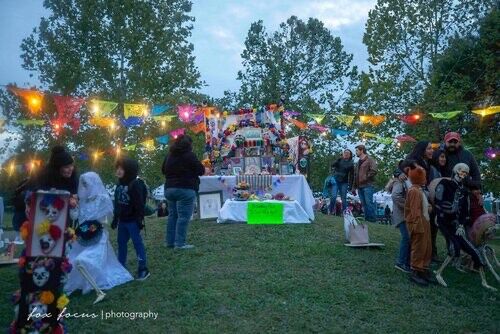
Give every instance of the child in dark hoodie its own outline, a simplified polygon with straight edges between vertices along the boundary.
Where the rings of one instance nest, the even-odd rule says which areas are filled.
[[[113,230],[118,226],[118,261],[126,268],[127,246],[129,239],[131,239],[135,248],[138,260],[138,271],[137,280],[145,280],[150,274],[146,265],[146,254],[145,247],[140,232],[143,226],[145,204],[147,192],[144,182],[137,177],[139,168],[137,161],[127,158],[123,158],[116,161],[116,175],[118,178],[118,183],[116,186],[114,200],[114,217],[112,225]]]

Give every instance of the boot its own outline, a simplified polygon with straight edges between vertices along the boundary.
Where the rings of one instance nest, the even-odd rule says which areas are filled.
[[[413,270],[412,271],[410,278],[411,281],[421,286],[428,286],[428,284],[427,280],[422,277],[420,272]]]

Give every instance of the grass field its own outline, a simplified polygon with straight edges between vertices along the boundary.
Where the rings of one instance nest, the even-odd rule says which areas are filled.
[[[190,228],[189,241],[196,245],[196,249],[180,252],[163,247],[165,220],[148,221],[146,243],[151,277],[143,282],[132,282],[109,291],[106,299],[97,305],[91,305],[96,294],[72,295],[68,309],[69,313],[121,311],[151,311],[160,313],[157,320],[91,319],[69,319],[67,323],[70,333],[268,333],[343,332],[360,333],[498,333],[500,329],[500,292],[493,293],[481,288],[479,274],[464,274],[450,268],[444,272],[449,288],[437,286],[423,288],[412,285],[406,275],[394,269],[393,264],[399,241],[399,232],[391,226],[370,225],[371,241],[386,243],[385,249],[351,249],[344,246],[343,225],[340,219],[320,215],[314,224],[273,226],[219,225],[214,222],[194,222]],[[0,324],[8,325],[12,317],[12,307],[8,301],[10,294],[18,288],[15,266],[0,267],[1,300],[0,305]],[[136,266],[135,254],[130,243],[128,268],[135,274]],[[489,272],[487,278],[491,285],[500,288]],[[444,257],[444,245],[440,236],[439,243],[440,256]],[[116,251],[116,232],[112,231],[112,241]],[[500,245],[497,240],[494,247],[500,252]]]

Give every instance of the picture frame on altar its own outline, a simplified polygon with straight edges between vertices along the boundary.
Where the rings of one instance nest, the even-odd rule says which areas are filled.
[[[223,198],[222,191],[215,191],[213,192],[198,193],[198,203],[197,201],[198,209],[198,218],[201,220],[214,220],[218,219],[220,208],[221,210]]]
[[[283,163],[284,162],[280,163],[280,174],[283,175],[289,175],[291,174],[289,162]]]
[[[245,174],[260,174],[261,172],[261,157],[259,156],[248,156],[244,158],[244,163],[245,167],[244,170]]]
[[[238,166],[236,167],[232,167],[232,174],[234,175],[238,175],[242,174],[243,170],[242,167]]]
[[[225,176],[231,175],[229,174],[230,172],[227,167],[225,168],[220,168],[220,174],[216,174],[218,175]]]
[[[30,202],[30,210],[29,221],[31,226],[26,244],[26,256],[35,257],[62,257],[64,254],[64,234],[66,230],[68,215],[70,193],[66,191],[38,191],[32,195]]]
[[[230,161],[231,167],[239,167],[243,169],[244,167],[244,158],[240,157],[233,157],[229,159],[231,160]]]
[[[267,166],[267,167],[269,170],[273,169],[274,165],[274,156],[262,156],[261,159],[261,167],[263,168]]]

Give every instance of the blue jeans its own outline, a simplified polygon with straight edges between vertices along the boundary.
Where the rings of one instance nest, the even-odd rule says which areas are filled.
[[[347,207],[347,195],[348,183],[336,183],[332,188],[332,195],[333,203],[336,203],[337,196],[340,192],[340,195],[342,203],[342,212],[344,212]]]
[[[140,234],[140,230],[137,221],[130,221],[124,222],[120,221],[118,225],[118,234],[117,238],[118,246],[118,259],[121,264],[126,268],[127,250],[127,246],[129,239],[132,239],[133,244],[136,252],[138,263],[138,271],[147,270],[146,261],[146,253],[144,244],[142,238]]]
[[[175,188],[165,188],[165,197],[167,200],[169,211],[167,222],[166,235],[166,244],[170,247],[174,246],[181,247],[185,245],[188,226],[190,220],[193,213],[194,205],[194,201],[196,197],[196,193],[193,189]]]
[[[375,191],[374,187],[370,185],[358,189],[359,197],[363,208],[365,220],[370,222],[374,222],[376,221],[375,210],[375,204],[373,201],[373,195]]]
[[[400,265],[410,267],[410,239],[406,224],[407,223],[403,222],[398,225],[398,226],[401,236],[400,246],[399,253],[397,261],[397,264]]]

